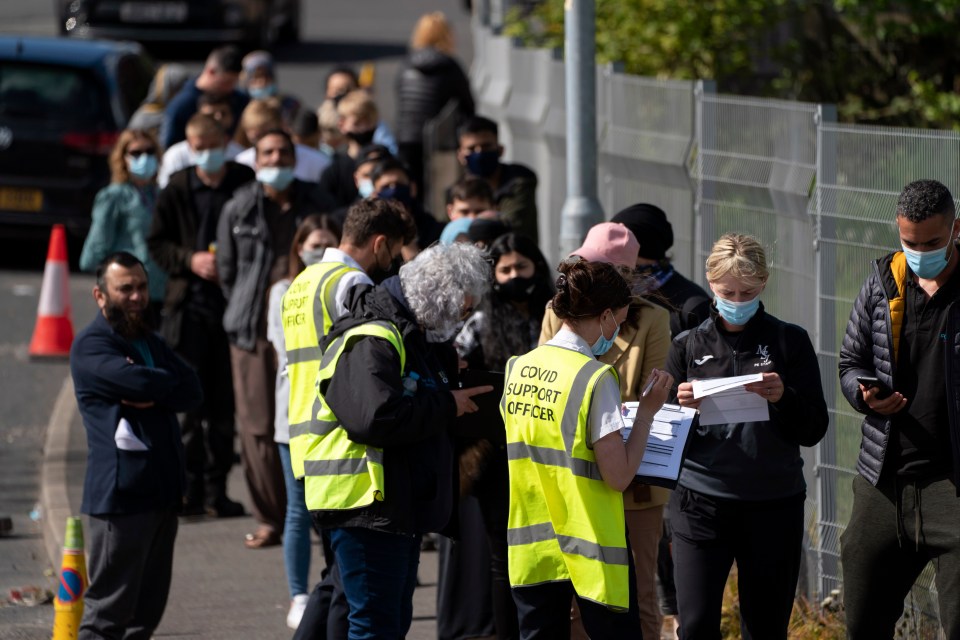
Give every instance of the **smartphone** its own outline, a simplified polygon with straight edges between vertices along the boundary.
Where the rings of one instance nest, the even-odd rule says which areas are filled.
[[[870,376],[858,376],[857,381],[866,388],[876,388],[878,391],[875,397],[881,400],[885,399],[891,395],[894,392],[876,377]]]

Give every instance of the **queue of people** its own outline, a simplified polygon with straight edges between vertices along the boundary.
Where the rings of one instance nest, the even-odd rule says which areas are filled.
[[[400,90],[407,109],[396,141],[352,69],[335,69],[325,80],[326,102],[314,113],[282,90],[269,53],[218,49],[166,104],[159,131],[124,131],[110,157],[114,181],[99,194],[80,265],[97,273],[98,317],[75,342],[71,364],[93,461],[85,482],[84,509],[96,521],[88,603],[80,638],[97,638],[134,627],[148,637],[159,623],[169,584],[177,517],[236,517],[250,508],[258,526],[241,541],[251,550],[283,544],[290,603],[286,621],[299,638],[403,638],[409,628],[423,535],[439,533],[438,638],[659,638],[665,614],[681,639],[717,638],[723,589],[736,562],[743,638],[785,638],[800,569],[805,495],[800,448],[818,444],[829,422],[817,358],[806,331],[765,311],[761,299],[770,275],[765,249],[754,237],[731,232],[717,239],[704,267],[710,294],[677,272],[668,258],[674,234],[665,211],[639,202],[589,230],[581,246],[554,268],[538,248],[535,172],[503,161],[497,123],[474,114],[468,86],[444,81],[459,78],[449,26],[435,13],[420,22]],[[952,340],[957,224],[953,199],[940,183],[921,181],[905,188],[896,215],[904,250],[882,259],[855,305],[840,361],[843,393],[866,416],[853,516],[843,548],[851,638],[890,637],[903,597],[928,559],[936,559],[944,630],[958,634],[955,539],[960,444],[953,418],[953,388],[922,383],[924,374],[952,382],[952,351],[929,347]],[[696,427],[675,490],[643,484],[635,478],[655,413],[668,401],[697,410],[693,380],[761,373],[745,390],[764,398],[769,420]],[[456,143],[463,176],[447,189],[447,210],[434,217],[422,204],[423,141],[410,132],[453,97],[462,110]],[[237,438],[250,504],[232,500],[225,489]],[[318,585],[309,585],[312,530],[321,540],[325,565]],[[865,594],[882,582],[885,616],[874,616]],[[636,420],[624,422],[624,402],[638,402]],[[156,542],[140,550],[131,541],[146,534]],[[146,571],[164,578],[139,588]],[[877,560],[895,546],[896,564]],[[128,563],[122,576],[111,570],[114,560]]]

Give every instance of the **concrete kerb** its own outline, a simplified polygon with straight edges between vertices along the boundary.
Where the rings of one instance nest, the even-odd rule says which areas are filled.
[[[67,471],[70,448],[70,432],[76,410],[76,403],[72,378],[67,375],[56,398],[47,428],[43,450],[41,480],[41,502],[44,543],[52,566],[58,571],[62,559],[66,522],[72,514],[68,496]]]

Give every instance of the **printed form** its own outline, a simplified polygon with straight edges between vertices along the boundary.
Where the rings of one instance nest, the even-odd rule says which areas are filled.
[[[760,422],[769,420],[769,406],[767,400],[760,395],[743,389],[744,385],[763,381],[762,373],[746,375],[698,380],[692,382],[695,399],[704,398],[698,410],[700,411],[699,424],[705,425],[751,422]]]
[[[682,465],[688,439],[696,410],[675,405],[665,404],[656,414],[648,437],[646,449],[636,475],[641,482],[671,488],[675,487]],[[626,425],[632,425],[638,409],[638,402],[624,403],[623,417]],[[625,441],[629,436],[632,427],[626,426],[622,431]]]

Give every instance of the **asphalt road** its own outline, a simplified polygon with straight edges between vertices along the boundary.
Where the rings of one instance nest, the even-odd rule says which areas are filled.
[[[0,229],[0,513],[13,516],[14,535],[0,539],[0,640],[49,638],[53,610],[49,606],[30,608],[5,605],[10,589],[31,585],[52,588],[54,579],[39,527],[29,516],[39,498],[39,467],[45,431],[54,399],[69,372],[66,363],[31,363],[26,352],[34,325],[47,241],[7,240]],[[275,49],[280,90],[298,95],[305,104],[317,105],[322,97],[322,80],[331,66],[373,61],[376,71],[374,94],[383,118],[392,124],[395,109],[394,84],[412,27],[421,13],[444,10],[455,25],[460,58],[468,62],[472,54],[468,18],[459,0],[438,3],[427,0],[303,0],[303,42]],[[213,595],[219,586],[191,579],[191,596],[185,604],[171,601],[173,609],[191,605],[189,615],[181,608],[158,635],[204,637],[191,634],[212,616],[230,617],[230,600]],[[56,35],[52,0],[4,0],[0,5],[0,34]],[[71,274],[74,328],[79,331],[94,314],[91,276]],[[152,52],[158,61],[176,60],[198,69],[206,50],[163,47]],[[434,637],[430,607],[419,604],[410,638]],[[229,637],[286,637],[282,625],[267,623],[261,633],[246,634],[236,629]],[[242,574],[253,579],[240,592],[256,589],[258,572],[267,557],[263,556]],[[271,593],[275,615],[281,621],[285,598]],[[181,528],[181,543],[194,537],[189,526]],[[223,527],[224,537],[236,533],[218,521],[209,527]],[[247,607],[240,596],[232,606],[240,613]],[[270,567],[275,570],[279,557],[271,553]],[[429,595],[421,603],[429,603]]]

